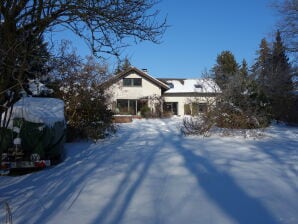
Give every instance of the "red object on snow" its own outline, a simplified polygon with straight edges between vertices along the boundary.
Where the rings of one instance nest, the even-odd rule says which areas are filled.
[[[35,162],[35,167],[44,168],[46,167],[46,165],[45,161],[41,160],[43,161],[39,161]]]

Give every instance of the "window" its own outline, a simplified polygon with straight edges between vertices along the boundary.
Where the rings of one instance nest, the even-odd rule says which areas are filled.
[[[203,113],[207,112],[207,104],[205,103],[199,103],[198,105],[198,109],[199,113]]]
[[[127,78],[124,78],[123,81],[123,86],[131,86],[131,79]]]
[[[133,81],[133,86],[142,86],[142,79],[140,78],[136,78],[132,79]]]
[[[124,115],[135,115],[137,114],[138,104],[137,100],[129,99],[117,99],[117,106],[116,113],[118,113]]]
[[[164,105],[164,111],[165,113],[169,113],[173,115],[177,115],[178,113],[178,102],[165,102]]]
[[[121,114],[128,114],[129,112],[129,104],[128,100],[126,100],[118,99],[117,102],[117,110],[118,110],[117,112]]]
[[[198,84],[193,85],[196,87],[194,88],[201,88],[202,90],[202,85]]]
[[[191,115],[191,104],[184,104],[184,115]]]
[[[206,103],[193,103],[192,106],[192,115],[198,115],[198,114],[207,112],[207,110],[208,108]]]
[[[174,88],[174,85],[172,83],[168,83],[169,88]]]
[[[123,86],[131,87],[135,87],[142,86],[142,79],[140,78],[124,78],[123,81]]]

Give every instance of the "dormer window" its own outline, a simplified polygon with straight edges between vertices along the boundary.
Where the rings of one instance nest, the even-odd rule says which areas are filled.
[[[168,83],[168,87],[171,89],[175,87],[174,86],[172,83]]]
[[[123,86],[130,87],[138,87],[142,86],[142,79],[140,78],[124,78],[123,81]]]
[[[203,88],[201,84],[196,84],[194,85],[196,89],[202,89]]]

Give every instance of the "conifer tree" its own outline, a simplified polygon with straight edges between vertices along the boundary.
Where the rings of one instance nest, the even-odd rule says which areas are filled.
[[[248,69],[248,65],[245,59],[243,59],[242,62],[239,72],[242,77],[248,77],[248,72],[249,74]]]
[[[272,56],[271,65],[272,66],[271,71],[270,78],[269,83],[270,81],[270,86],[268,94],[269,99],[271,102],[272,107],[272,111],[274,118],[278,120],[282,120],[286,119],[289,109],[291,105],[291,100],[292,96],[293,86],[291,74],[291,66],[288,58],[286,54],[284,45],[282,41],[281,36],[279,31],[277,31],[276,36],[275,42],[273,44]]]
[[[253,70],[254,77],[258,85],[258,91],[262,94],[258,94],[263,96],[263,101],[268,101],[268,110],[273,119],[281,120],[285,120],[288,115],[289,108],[291,105],[292,91],[293,89],[291,73],[291,66],[288,58],[286,54],[284,45],[282,41],[281,36],[279,31],[277,31],[275,40],[273,43],[272,50],[266,40],[267,39],[262,39],[256,62],[253,66],[252,70]]]
[[[222,53],[217,56],[216,62],[217,62],[215,66],[213,67],[212,71],[216,82],[220,87],[222,89],[226,89],[230,79],[234,76],[236,75],[239,70],[239,66],[236,61],[234,55],[229,51],[223,51]]]
[[[29,68],[28,73],[26,76],[30,79],[37,79],[35,78],[41,79],[49,72],[50,68],[49,63],[48,63],[51,57],[51,56],[48,49],[48,43],[45,42],[43,37],[32,37],[32,43],[29,44],[33,46],[32,53],[33,54],[28,55],[28,59],[27,57]]]
[[[271,49],[269,45],[269,44],[265,38],[263,38],[259,46],[259,50],[257,52],[257,56],[255,64],[252,67],[252,74],[251,87],[253,92],[252,97],[259,104],[255,105],[262,108],[262,111],[265,111],[269,121],[270,119],[271,113],[269,100],[268,99],[268,93],[270,89],[270,82],[271,64],[272,58]]]
[[[213,68],[215,79],[220,86],[222,91],[218,100],[220,103],[216,105],[215,110],[216,123],[221,127],[232,128],[254,128],[267,126],[268,122],[265,114],[265,109],[263,106],[262,99],[255,83],[249,74],[248,68],[246,60],[243,60],[241,66],[239,66],[231,52],[225,51],[220,54],[217,58],[217,63]]]
[[[127,70],[130,66],[131,68],[131,64],[128,58],[126,56],[123,61],[119,63],[116,69],[115,74],[119,74],[119,73],[124,71]]]
[[[271,50],[267,41],[264,37],[261,41],[259,48],[260,48],[258,52],[257,51],[258,56],[255,63],[252,68],[254,77],[260,86],[265,92],[268,90],[269,80],[269,75],[271,71],[271,58],[272,58],[271,54]]]

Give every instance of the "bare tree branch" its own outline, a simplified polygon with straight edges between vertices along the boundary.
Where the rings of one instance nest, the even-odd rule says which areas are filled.
[[[298,47],[298,1],[296,0],[284,0],[283,2],[275,4],[274,6],[278,11],[281,17],[281,21],[278,24],[278,28],[282,34],[284,39],[286,40],[288,50],[291,52],[295,53],[297,57]]]
[[[30,68],[30,58],[34,53],[35,48],[33,40],[43,37],[43,34],[53,32],[54,28],[65,27],[86,41],[94,54],[106,53],[118,56],[118,54],[121,48],[126,46],[131,37],[137,42],[147,40],[158,44],[166,28],[166,19],[159,20],[159,11],[154,8],[159,0],[0,0],[0,92],[4,91],[17,83],[24,83],[28,69]],[[3,105],[8,100],[2,94],[0,97],[0,105]],[[16,97],[17,93],[12,96]]]

